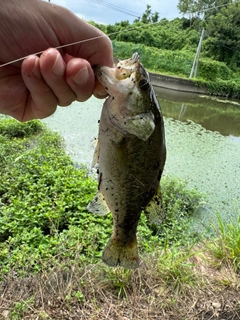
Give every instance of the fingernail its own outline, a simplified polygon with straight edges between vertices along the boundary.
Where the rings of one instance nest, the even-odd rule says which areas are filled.
[[[33,66],[32,73],[33,73],[35,77],[40,78],[41,78],[41,75],[39,65],[39,58],[36,58],[34,64],[34,68]]]
[[[89,75],[87,67],[85,67],[80,70],[79,71],[73,79],[74,82],[79,85],[82,85],[87,82]]]
[[[58,53],[53,67],[52,68],[52,73],[56,76],[60,76],[64,74],[65,70],[65,65],[60,54],[61,53]]]
[[[109,95],[107,93],[101,94],[97,93],[95,94],[94,94],[96,98],[101,99],[103,99],[107,97]]]
[[[104,98],[109,95],[108,94],[105,90],[105,92],[98,92],[97,94],[100,99],[103,98]]]

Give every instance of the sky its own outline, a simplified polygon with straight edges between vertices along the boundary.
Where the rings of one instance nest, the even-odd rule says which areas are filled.
[[[111,24],[118,22],[128,20],[131,24],[136,17],[141,17],[146,9],[147,4],[151,5],[152,12],[159,12],[160,19],[165,18],[169,20],[173,19],[180,16],[177,8],[178,0],[141,0],[137,1],[125,0],[81,0],[50,0],[51,3],[54,3],[65,7],[72,11],[81,18],[88,20],[92,20],[98,23]]]

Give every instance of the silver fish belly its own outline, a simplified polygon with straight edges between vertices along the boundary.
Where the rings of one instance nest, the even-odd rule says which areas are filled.
[[[161,223],[164,218],[164,212],[161,201],[160,180],[164,167],[166,156],[165,138],[163,118],[148,73],[139,60],[139,56],[136,52],[130,59],[120,61],[114,69],[105,66],[96,68],[95,73],[98,80],[105,88],[109,95],[104,104],[100,120],[98,142],[95,152],[93,164],[98,166],[98,193],[88,205],[88,211],[103,215],[112,212],[114,226],[112,235],[103,251],[102,260],[110,266],[121,266],[132,269],[138,267],[139,259],[136,236],[138,223],[142,210],[144,209],[152,223]]]

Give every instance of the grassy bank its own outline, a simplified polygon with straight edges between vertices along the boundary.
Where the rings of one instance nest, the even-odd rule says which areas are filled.
[[[167,218],[164,224],[157,228],[148,224],[146,217],[142,215],[138,231],[138,238],[142,261],[140,268],[134,271],[107,267],[101,263],[101,253],[112,231],[112,222],[111,215],[103,218],[88,213],[85,208],[97,190],[97,184],[89,175],[85,167],[76,168],[65,152],[63,142],[59,135],[46,129],[38,120],[23,124],[11,119],[0,118],[0,157],[1,161],[0,178],[0,319],[106,319],[162,319],[193,319],[198,316],[221,314],[226,317],[239,315],[240,301],[236,297],[239,289],[240,251],[240,218],[237,224],[222,225],[221,218],[215,239],[203,239],[201,234],[190,234],[189,227],[192,219],[202,204],[204,197],[196,190],[188,190],[185,183],[170,177],[164,177],[162,183],[164,202]]]
[[[139,52],[143,65],[150,71],[156,73],[160,73],[177,76],[183,78],[189,78],[194,58],[194,52],[186,50],[169,50],[159,49],[155,47],[150,47],[140,44],[135,44],[128,42],[123,42],[113,41],[113,45],[114,55],[120,59],[127,59],[135,52]],[[207,90],[210,95],[217,95],[226,97],[240,99],[240,87],[239,74],[232,71],[225,63],[212,60],[208,58],[201,58],[199,61],[199,67],[197,77],[191,80],[198,86],[206,86]]]

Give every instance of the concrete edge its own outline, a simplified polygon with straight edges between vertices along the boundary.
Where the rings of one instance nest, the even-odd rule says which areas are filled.
[[[149,73],[151,80],[152,85],[177,91],[178,91],[201,94],[207,94],[207,90],[205,86],[197,86],[194,82],[189,79],[177,78],[177,77],[160,74],[157,74],[149,72]]]

